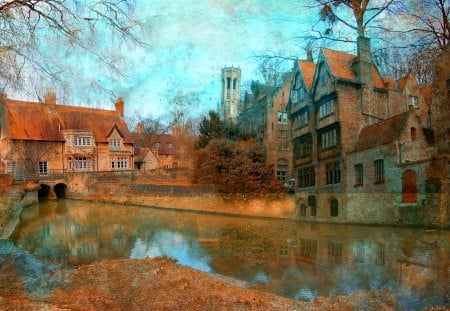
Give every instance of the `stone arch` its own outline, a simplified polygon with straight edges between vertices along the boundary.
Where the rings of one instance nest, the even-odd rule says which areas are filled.
[[[55,193],[57,198],[62,198],[66,197],[67,185],[63,183],[58,183],[53,187],[54,193]]]
[[[49,196],[51,188],[49,185],[45,184],[40,184],[38,190],[38,198],[47,198]]]
[[[338,217],[339,213],[339,203],[337,199],[333,197],[329,199],[330,209],[330,216],[333,217]]]
[[[417,175],[414,171],[410,170],[407,170],[403,173],[402,178],[402,202],[405,203],[416,203],[417,201]]]

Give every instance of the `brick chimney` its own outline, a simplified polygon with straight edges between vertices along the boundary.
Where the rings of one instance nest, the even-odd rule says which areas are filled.
[[[312,62],[313,62],[313,55],[312,50],[309,46],[306,51],[307,53],[307,61]]]
[[[136,128],[136,133],[140,135],[143,133],[143,126],[142,122],[138,122]]]
[[[372,68],[372,57],[370,39],[365,37],[358,37],[357,42],[357,56],[352,66],[356,74],[358,79],[366,86],[372,89],[373,85]]]
[[[124,102],[122,98],[120,97],[116,100],[115,107],[115,111],[118,112],[121,117],[124,117]]]
[[[52,89],[47,89],[45,95],[44,99],[44,103],[48,105],[56,105],[56,92]]]

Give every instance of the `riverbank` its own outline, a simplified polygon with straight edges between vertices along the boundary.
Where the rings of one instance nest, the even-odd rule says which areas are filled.
[[[14,266],[10,266],[7,283],[3,282],[0,291],[0,309],[5,310],[30,310],[34,309],[59,310],[352,310],[362,308],[369,310],[397,310],[395,300],[391,294],[380,292],[362,292],[350,296],[320,297],[311,302],[300,302],[249,288],[241,288],[228,283],[239,283],[232,279],[208,274],[176,264],[172,259],[160,258],[137,260],[128,259],[104,261],[80,267],[72,271],[65,270],[53,272],[52,277],[60,280],[60,285],[43,299],[36,298],[30,299],[26,294],[18,276],[14,277]],[[5,270],[1,281],[6,281]]]
[[[37,193],[38,185],[34,183],[26,183],[14,185],[9,182],[2,181],[0,189],[0,239],[8,239],[11,235],[18,224],[20,220],[20,216],[24,207],[29,206],[38,202],[38,195]]]

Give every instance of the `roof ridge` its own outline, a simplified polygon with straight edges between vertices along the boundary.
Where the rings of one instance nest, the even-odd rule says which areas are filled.
[[[95,110],[96,111],[100,111],[110,113],[114,113],[117,111],[113,109],[110,109],[94,108],[83,106],[79,106],[60,104],[47,104],[42,102],[22,101],[24,100],[9,99],[7,98],[5,102],[7,104],[16,104],[29,105],[33,105],[45,107],[54,107],[63,108],[87,110],[91,111]]]

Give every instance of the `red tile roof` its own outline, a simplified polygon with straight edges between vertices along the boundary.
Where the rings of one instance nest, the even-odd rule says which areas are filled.
[[[352,68],[352,64],[356,57],[355,55],[349,54],[344,52],[331,50],[323,48],[322,50],[325,57],[328,63],[332,73],[336,78],[351,81],[358,82],[357,77],[355,73]],[[373,64],[372,69],[373,86],[377,88],[384,89],[385,87],[384,82],[382,78]]]
[[[312,87],[316,65],[312,62],[308,61],[300,60],[299,62],[298,60],[298,65],[301,70],[307,87],[310,88]]]
[[[115,125],[124,139],[124,143],[133,143],[133,140],[125,122],[116,111],[79,107],[60,105],[51,105],[33,102],[28,102],[6,99],[5,104],[5,114],[7,122],[7,134],[9,139],[47,141],[65,141],[61,130],[82,130],[94,132],[96,141],[101,142],[108,142],[107,137]]]
[[[409,115],[409,111],[404,113],[399,115],[394,116],[390,118],[365,127],[360,131],[357,142],[355,146],[354,151],[359,151],[382,145],[387,143],[392,142],[399,138],[401,132],[405,127]]]

